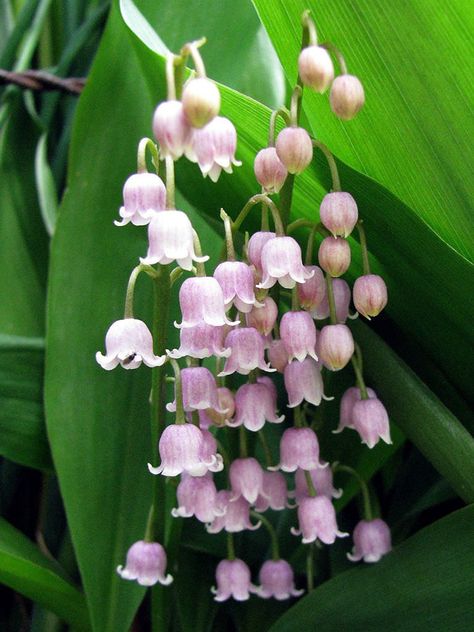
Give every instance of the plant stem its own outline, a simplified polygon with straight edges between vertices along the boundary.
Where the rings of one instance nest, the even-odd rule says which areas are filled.
[[[313,551],[313,545],[311,542],[308,547],[306,562],[307,585],[307,589],[308,593],[312,591],[314,587],[314,574]]]
[[[174,162],[171,156],[166,156],[165,160],[166,172],[166,201],[167,209],[175,209],[175,190],[174,167]]]
[[[175,55],[169,53],[166,58],[166,72],[167,94],[167,101],[176,100],[175,76],[174,72],[175,60]]]
[[[327,289],[328,302],[330,314],[330,320],[331,324],[337,324],[337,319],[335,301],[332,280],[332,276],[328,273],[325,274]]]
[[[317,494],[317,492],[314,486],[310,471],[306,470],[304,470],[303,469],[306,482],[308,488],[308,492],[311,497],[315,497]]]
[[[239,428],[239,448],[240,458],[246,458],[248,453],[247,448],[247,439],[245,427],[242,424]]]
[[[169,361],[172,365],[175,377],[175,390],[176,412],[176,424],[183,424],[186,422],[183,405],[182,390],[182,383],[181,379],[180,368],[176,360],[170,357]]]
[[[229,560],[233,560],[236,558],[235,553],[233,534],[229,532],[227,532],[227,557]]]
[[[358,233],[359,231],[360,243],[362,252],[363,270],[365,276],[371,274],[370,270],[370,266],[368,256],[368,251],[365,230],[363,227],[363,220],[359,220],[357,223]]]
[[[310,10],[305,10],[302,15],[301,21],[303,26],[303,29],[307,31],[306,37],[308,41],[309,45],[317,45],[317,32],[316,27],[314,22],[310,16]]]
[[[235,261],[236,257],[235,250],[233,242],[232,228],[232,224],[231,219],[228,214],[221,207],[220,216],[224,223],[225,235],[225,240],[227,252],[227,261]]]
[[[357,479],[363,499],[364,513],[364,518],[369,521],[373,519],[373,515],[371,507],[370,496],[367,484],[358,472],[354,469],[348,466],[338,464],[334,469],[334,472],[339,472],[337,471],[345,472],[350,474]]]
[[[278,539],[276,532],[273,526],[269,520],[263,515],[253,510],[250,511],[251,516],[262,522],[269,534],[271,539],[272,557],[273,560],[276,561],[280,559]]]
[[[274,110],[271,115],[269,127],[268,146],[272,148],[275,144],[276,122],[278,116],[282,117],[288,126],[290,122],[290,118],[288,110],[285,108],[279,108],[278,110]]]
[[[261,443],[265,458],[266,465],[267,467],[272,465],[272,457],[270,449],[264,433],[263,429],[262,429],[258,431],[258,436]]]
[[[340,69],[340,74],[347,74],[348,72],[347,67],[344,56],[340,50],[331,42],[325,42],[320,45],[335,56],[338,62]]]
[[[202,57],[198,49],[208,41],[204,37],[202,38],[186,44],[181,50],[181,54],[185,56],[191,55],[195,68],[197,77],[206,77],[206,72]]]
[[[314,147],[318,148],[324,155],[328,163],[330,169],[332,180],[332,191],[341,191],[341,186],[339,174],[338,169],[336,162],[332,153],[326,145],[320,141],[312,138],[312,143]]]
[[[193,229],[193,244],[195,253],[197,257],[202,257],[202,250],[200,241],[197,232]],[[205,266],[204,262],[200,261],[196,263],[196,275],[201,277],[206,275]]]
[[[363,374],[358,362],[354,356],[352,356],[351,360],[354,371],[356,378],[357,384],[359,388],[362,400],[369,399],[367,389],[363,378]]]
[[[146,152],[148,148],[151,153],[152,157],[152,161],[158,175],[159,173],[159,156],[158,149],[155,143],[149,138],[145,137],[140,140],[137,151],[137,173],[145,173],[148,171],[146,161]]]

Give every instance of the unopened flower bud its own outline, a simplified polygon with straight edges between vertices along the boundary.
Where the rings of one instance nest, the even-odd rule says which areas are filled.
[[[290,174],[299,174],[310,164],[313,154],[313,148],[311,139],[308,133],[305,129],[297,127],[286,127],[278,135],[276,142],[276,151],[279,158]]]
[[[264,188],[265,192],[271,194],[279,192],[283,185],[286,179],[288,171],[284,164],[280,160],[274,147],[269,147],[259,151],[254,162],[254,170],[256,178],[260,185]]]
[[[389,421],[388,414],[384,406],[380,400],[376,398],[357,400],[353,406],[351,419],[353,427],[359,434],[363,443],[372,449],[378,442],[380,438],[387,444],[391,444]]]
[[[266,336],[270,334],[275,324],[278,314],[278,308],[274,300],[268,295],[263,301],[262,306],[254,306],[250,312],[246,316],[246,322],[249,327],[253,327],[263,335]]]
[[[298,61],[298,66],[299,74],[304,85],[308,86],[320,93],[324,93],[334,79],[334,67],[329,53],[322,46],[313,45],[307,47],[301,51]]]
[[[153,132],[160,145],[160,153],[162,157],[170,156],[175,160],[179,159],[183,154],[190,140],[191,128],[184,115],[182,103],[175,100],[171,100],[159,104],[155,111],[153,121]]]
[[[353,533],[354,546],[351,554],[347,554],[348,559],[355,562],[362,560],[368,563],[373,563],[379,561],[381,557],[385,555],[392,550],[390,528],[383,520],[379,519],[369,520],[361,520],[356,526]]]
[[[271,341],[271,342],[267,352],[268,354],[268,358],[272,367],[276,369],[278,372],[283,373],[289,361],[288,358],[288,354],[285,348],[283,341],[279,339]]]
[[[320,219],[323,225],[331,232],[334,237],[339,236],[348,237],[356,224],[358,219],[358,210],[357,205],[353,197],[347,192],[335,191],[337,192],[328,193],[323,199],[320,206]]]
[[[323,396],[323,382],[321,372],[313,358],[307,357],[301,362],[294,360],[285,366],[284,371],[284,380],[289,402],[288,407],[293,408],[299,405],[304,400],[317,406],[320,404]]]
[[[353,291],[353,300],[357,311],[370,320],[371,317],[375,317],[383,310],[386,305],[388,300],[387,293],[387,288],[383,278],[378,275],[368,274],[357,278],[354,284]]]
[[[328,325],[324,326],[319,334],[318,345],[318,350],[319,358],[329,370],[336,371],[344,368],[351,358],[354,352],[354,342],[352,334],[350,330],[346,325],[340,324]]]
[[[190,80],[185,86],[183,90],[182,97],[183,110],[187,120],[192,127],[201,128],[210,122],[219,113],[220,105],[220,93],[214,82],[205,77],[199,77]]]
[[[319,248],[318,255],[319,264],[324,271],[329,273],[333,277],[338,277],[345,273],[349,267],[351,260],[351,252],[349,244],[345,238],[338,238],[330,236],[325,238],[321,243]]]
[[[302,284],[297,284],[297,293],[299,302],[302,308],[308,310],[314,318],[315,312],[321,304],[326,294],[326,285],[324,275],[321,269],[318,266],[312,265],[310,266],[305,266],[307,272],[313,273],[313,276]]]
[[[340,118],[344,120],[350,120],[358,113],[363,106],[365,101],[365,96],[363,87],[359,79],[355,76],[347,74],[343,74],[335,78],[332,84],[330,92],[330,105],[333,112]]]

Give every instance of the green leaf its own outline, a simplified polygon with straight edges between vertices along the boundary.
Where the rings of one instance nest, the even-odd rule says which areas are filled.
[[[41,469],[52,469],[52,463],[46,433],[43,410],[44,339],[22,338],[0,334],[0,454],[20,464]]]
[[[78,630],[85,631],[90,630],[88,615],[84,598],[80,591],[65,576],[60,566],[52,560],[43,555],[35,545],[23,534],[2,518],[0,518],[0,582],[49,609]]]
[[[53,234],[58,211],[58,203],[56,187],[50,167],[48,163],[47,152],[47,135],[45,132],[39,139],[36,151],[35,160],[35,174],[40,208],[46,230],[50,236]]]
[[[375,565],[362,565],[341,574],[317,588],[291,608],[271,628],[271,632],[288,632],[297,630],[317,630],[321,632],[365,632],[382,628],[388,632],[399,632],[406,629],[412,632],[425,632],[428,625],[432,630],[460,632],[474,627],[473,578],[474,550],[468,544],[474,536],[474,506],[470,505],[436,522],[410,538]]]
[[[470,238],[471,224],[470,196],[468,186],[470,181],[469,162],[461,158],[470,154],[468,130],[471,122],[470,114],[474,93],[469,78],[474,70],[468,24],[472,24],[471,3],[465,0],[457,0],[444,10],[426,0],[415,0],[407,4],[379,0],[354,3],[348,0],[335,3],[328,0],[299,0],[289,3],[284,0],[253,0],[262,21],[274,44],[290,84],[294,86],[297,70],[297,60],[301,44],[301,13],[310,8],[317,25],[319,41],[331,41],[343,51],[350,71],[363,81],[366,94],[366,105],[354,120],[342,123],[332,113],[326,99],[309,90],[305,91],[304,111],[315,134],[345,163],[375,179],[406,204],[444,240],[463,256],[474,259],[474,247]]]

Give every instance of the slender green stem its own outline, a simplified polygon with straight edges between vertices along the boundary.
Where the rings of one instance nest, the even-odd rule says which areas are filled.
[[[279,108],[278,110],[274,110],[271,115],[269,127],[268,146],[272,148],[275,144],[276,126],[276,120],[280,115],[288,126],[290,123],[290,118],[289,111],[285,108]]]
[[[227,261],[235,261],[236,255],[233,241],[232,226],[231,218],[228,215],[223,208],[221,208],[220,217],[224,221],[225,236],[225,240],[227,252]]]
[[[200,240],[197,232],[193,229],[193,240],[194,250],[197,257],[202,257],[202,250]],[[196,275],[201,277],[206,275],[205,264],[201,261],[196,262]]]
[[[299,302],[297,290],[297,285],[296,285],[292,288],[291,293],[291,310],[294,311],[298,311],[299,309]]]
[[[248,454],[247,445],[247,437],[245,428],[242,424],[239,428],[239,449],[240,457],[242,458],[246,458]]]
[[[318,148],[324,155],[328,163],[330,169],[332,180],[332,191],[341,191],[341,186],[339,174],[338,169],[336,162],[332,153],[326,145],[320,141],[312,138],[312,143],[314,147]]]
[[[206,72],[202,57],[199,51],[199,48],[206,43],[207,39],[204,37],[200,39],[186,44],[181,50],[181,55],[186,57],[190,55],[192,57],[196,72],[197,77],[206,77]]]
[[[167,209],[175,209],[175,189],[174,166],[174,162],[171,156],[166,156],[165,160],[166,172],[166,199]]]
[[[355,348],[356,356],[359,368],[362,373],[363,373],[363,358],[362,351],[360,346],[356,341],[355,343]]]
[[[367,484],[358,472],[354,469],[348,466],[338,464],[334,469],[334,472],[345,472],[350,474],[357,479],[363,499],[364,513],[364,518],[369,521],[373,519],[373,514],[371,506],[369,489]]]
[[[307,244],[305,256],[305,265],[310,266],[313,260],[313,252],[315,237],[317,230],[317,225],[314,225],[309,234]]]
[[[302,97],[303,91],[301,85],[296,85],[292,93],[290,105],[290,123],[292,127],[297,127],[298,125],[300,106],[300,102]]]
[[[364,275],[368,275],[371,274],[369,261],[368,256],[368,251],[365,230],[363,226],[363,220],[359,220],[357,223],[357,226],[359,234],[361,249],[362,253],[363,269]]]
[[[317,492],[314,486],[310,471],[306,470],[304,470],[304,474],[308,490],[308,492],[311,497],[315,497],[317,494]]]
[[[236,559],[234,543],[233,534],[229,532],[227,532],[227,559],[232,560]]]
[[[183,424],[186,422],[183,405],[182,392],[182,384],[181,379],[180,368],[176,360],[171,357],[169,360],[173,368],[174,373],[175,377],[175,390],[176,412],[176,424]]]
[[[313,552],[314,550],[313,543],[310,543],[308,546],[306,561],[307,588],[308,593],[314,589],[314,569]]]
[[[320,45],[335,56],[338,62],[340,69],[340,74],[347,74],[348,72],[347,67],[344,56],[340,50],[331,42],[325,42]]]
[[[292,198],[295,178],[295,174],[288,174],[284,184],[280,192],[280,203],[281,217],[284,227],[288,224],[290,216],[292,203]]]
[[[269,520],[263,515],[251,509],[250,515],[263,523],[269,534],[271,539],[272,558],[275,561],[280,559],[278,539],[276,532],[273,526]]]
[[[199,429],[200,425],[199,414],[197,410],[193,410],[191,416],[192,424],[198,427]]]
[[[271,453],[270,448],[266,439],[263,428],[262,430],[258,431],[258,436],[261,443],[265,458],[266,465],[267,467],[272,465],[272,457]]]
[[[317,45],[317,32],[316,27],[314,22],[310,16],[310,10],[305,10],[302,15],[301,21],[302,21],[303,28],[307,30],[307,36],[309,45]]]
[[[337,319],[335,301],[333,287],[332,279],[331,274],[327,273],[325,274],[327,289],[328,302],[330,314],[330,320],[331,324],[337,324]]]
[[[134,318],[134,294],[136,281],[138,277],[142,270],[142,265],[138,264],[131,272],[127,286],[125,302],[124,311],[124,318]]]
[[[175,55],[171,53],[166,56],[166,72],[167,94],[167,100],[176,100],[175,74]]]
[[[303,218],[298,218],[300,219],[295,220],[287,225],[286,229],[286,233],[289,235],[299,228],[303,227],[307,227],[312,229],[315,225],[314,221]]]
[[[265,194],[256,194],[249,199],[240,212],[235,220],[232,224],[232,229],[235,231],[239,230],[242,224],[251,210],[256,204],[261,203],[265,204],[271,211],[275,227],[276,233],[280,235],[284,235],[284,228],[279,210],[273,201]]]
[[[145,173],[148,171],[146,161],[146,152],[148,148],[152,156],[152,161],[158,175],[159,173],[159,156],[158,149],[155,143],[149,138],[146,137],[141,139],[138,146],[137,155],[137,173]]]
[[[267,232],[270,230],[268,214],[268,207],[264,204],[262,202],[261,211],[261,231],[263,231]]]
[[[293,409],[294,413],[294,423],[295,427],[303,427],[303,423],[301,407],[300,404]]]
[[[170,276],[170,286],[172,287],[177,280],[182,276],[183,272],[182,268],[176,267],[171,271]]]
[[[369,398],[365,382],[363,378],[363,374],[358,362],[354,356],[352,356],[351,360],[356,379],[357,384],[360,391],[361,399],[365,400]]]

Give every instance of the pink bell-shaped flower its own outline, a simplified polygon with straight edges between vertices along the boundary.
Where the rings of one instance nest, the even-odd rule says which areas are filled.
[[[296,589],[294,583],[294,573],[289,563],[282,559],[277,560],[266,560],[259,571],[259,580],[260,586],[257,592],[258,596],[262,598],[269,598],[273,597],[279,601],[300,596],[304,593],[304,589]]]
[[[254,277],[252,269],[246,263],[238,261],[225,261],[217,266],[214,272],[214,277],[219,283],[222,288],[226,311],[233,305],[241,312],[246,313],[250,312],[255,304],[260,305],[256,300],[254,290]]]
[[[208,260],[208,256],[197,257],[194,250],[194,236],[192,224],[184,212],[176,210],[168,210],[156,214],[148,226],[148,232],[149,246],[146,258],[140,258],[141,263],[149,265],[159,263],[163,265],[176,261],[180,267],[186,270],[192,270],[192,261],[203,262]]]
[[[351,419],[353,427],[359,434],[363,444],[366,444],[369,448],[373,448],[381,438],[387,444],[391,444],[389,421],[388,414],[384,406],[378,398],[360,400],[355,402],[352,411]]]
[[[305,283],[297,285],[297,293],[299,302],[302,308],[310,312],[313,318],[315,317],[315,312],[319,307],[326,296],[326,284],[323,272],[318,266],[305,266],[307,272],[312,273],[312,277],[308,279]]]
[[[207,471],[214,472],[222,471],[224,467],[222,455],[217,452],[217,441],[213,434],[208,429],[202,429],[201,431],[203,440],[200,453],[201,460],[201,464],[189,473],[194,476],[200,476],[205,475]]]
[[[262,513],[269,509],[279,511],[289,507],[287,500],[288,500],[288,492],[286,480],[283,474],[278,471],[264,471],[263,476],[262,494],[259,495],[255,504],[255,511]]]
[[[271,341],[267,351],[269,360],[272,367],[276,369],[278,372],[283,373],[289,361],[287,352],[284,345],[283,341],[280,339],[276,339]]]
[[[251,310],[251,311],[246,314],[246,322],[248,326],[256,329],[261,334],[265,336],[270,334],[276,322],[278,314],[278,307],[273,299],[267,295],[261,304],[254,305]]]
[[[380,519],[362,520],[356,525],[353,534],[354,545],[352,553],[347,554],[348,559],[355,562],[362,560],[368,563],[378,562],[380,558],[392,550],[391,537],[390,529],[386,522]]]
[[[334,79],[334,67],[330,56],[326,49],[321,46],[311,45],[302,50],[298,59],[298,70],[303,84],[310,87],[317,92],[324,93]]]
[[[351,331],[346,325],[340,324],[334,325],[327,325],[323,327],[319,334],[318,349],[319,358],[330,371],[337,371],[345,367],[350,360],[354,352],[354,342]]]
[[[340,498],[342,495],[342,489],[336,489],[333,484],[333,470],[329,467],[324,468],[319,468],[310,470],[309,473],[315,489],[318,495],[323,495],[329,498]],[[310,496],[307,484],[305,472],[303,469],[297,469],[295,476],[295,485],[294,496],[298,504],[304,497]]]
[[[257,368],[268,372],[275,371],[264,361],[264,342],[262,336],[253,328],[243,328],[241,327],[229,332],[225,341],[225,346],[231,349],[231,355],[226,360],[224,369],[219,375],[219,377],[226,376],[236,372],[246,376],[253,370]]]
[[[228,173],[232,173],[232,166],[241,166],[242,163],[235,158],[235,154],[237,142],[237,135],[234,125],[226,118],[217,116],[203,128],[193,130],[191,140],[186,151],[187,158],[193,162],[197,162],[204,177],[209,176],[213,182],[217,182],[222,170]]]
[[[124,203],[119,212],[122,221],[114,221],[115,225],[120,226],[126,225],[130,222],[136,226],[147,225],[156,214],[166,208],[166,188],[162,180],[156,174],[150,173],[138,173],[130,176],[126,181],[123,188],[123,195]]]
[[[368,274],[357,278],[354,284],[353,291],[353,300],[357,311],[370,320],[371,317],[375,317],[383,310],[386,305],[388,300],[386,284],[380,275]]]
[[[294,360],[285,367],[284,372],[284,381],[289,400],[288,407],[293,408],[301,404],[304,400],[317,406],[321,403],[321,399],[324,397],[323,388],[323,382],[321,372],[313,358],[307,357],[301,362]]]
[[[313,320],[310,314],[304,311],[289,311],[282,316],[280,324],[280,335],[288,355],[290,362],[295,359],[301,362],[308,356],[312,357],[316,362],[318,358],[315,351],[316,343],[316,328]]]
[[[181,370],[183,406],[185,412],[210,408],[214,409],[220,413],[225,414],[226,410],[220,410],[217,393],[217,385],[214,377],[210,370],[204,367],[189,367]],[[169,412],[176,412],[176,402],[168,403],[166,407]]]
[[[182,99],[183,109],[186,119],[193,128],[202,128],[210,123],[217,115],[219,111],[221,102],[219,89],[214,82],[206,77],[197,77],[191,79],[185,84],[182,95]]]
[[[351,291],[349,286],[345,280],[338,278],[333,278],[332,283],[334,298],[337,323],[344,324],[349,315],[349,308],[351,297]],[[319,306],[311,312],[312,317],[316,319],[321,320],[328,318],[330,313],[327,294],[326,292]]]
[[[205,410],[200,410],[199,413],[200,427],[207,430],[210,426],[215,425],[220,426],[230,422],[235,412],[235,401],[234,396],[231,390],[225,387],[217,387],[217,396],[219,407],[218,409],[209,408]],[[220,410],[225,411],[224,413],[218,411]]]
[[[333,277],[338,277],[345,273],[349,268],[351,260],[351,251],[347,239],[330,236],[324,239],[321,243],[318,252],[318,257],[319,263],[322,269]]]
[[[134,543],[127,552],[125,568],[121,564],[117,568],[118,574],[124,579],[131,580],[135,580],[141,585],[146,586],[150,586],[154,585],[158,582],[163,585],[168,585],[173,581],[173,577],[166,573],[167,558],[164,548],[158,542],[149,542],[141,540]]]
[[[195,516],[200,522],[209,523],[218,515],[224,515],[224,510],[217,507],[217,491],[212,477],[209,473],[201,477],[193,477],[183,473],[181,480],[177,488],[177,495],[178,507],[172,509],[171,514],[175,517],[188,517]]]
[[[346,238],[350,235],[358,220],[358,209],[355,201],[351,194],[346,192],[336,191],[327,194],[323,199],[320,208],[320,218],[323,225],[331,232],[334,237],[341,236]]]
[[[162,157],[170,156],[175,160],[179,159],[184,153],[190,141],[191,132],[191,128],[184,114],[182,103],[175,100],[161,102],[155,110],[153,121],[153,132],[160,145],[160,153]]]
[[[113,322],[107,332],[105,341],[106,353],[105,357],[101,352],[96,352],[96,360],[104,370],[112,370],[120,364],[124,369],[134,369],[139,367],[142,362],[149,367],[154,367],[163,365],[166,360],[166,356],[156,356],[153,352],[153,341],[152,336],[148,328],[144,322],[140,320],[131,318],[127,318]]]
[[[253,525],[250,520],[250,504],[243,496],[239,496],[236,500],[231,501],[232,492],[226,490],[218,491],[216,505],[219,511],[225,513],[222,515],[217,515],[211,523],[206,526],[207,531],[212,534],[219,533],[223,528],[226,532],[233,533],[245,530],[257,530],[261,525],[260,521]]]
[[[355,75],[343,74],[335,78],[332,84],[330,92],[330,106],[332,110],[340,119],[349,120],[353,118],[363,106],[365,101],[365,96],[363,87],[360,81]]]
[[[256,286],[263,289],[269,289],[278,281],[284,288],[291,289],[298,283],[303,283],[313,276],[313,272],[306,269],[302,263],[300,246],[292,237],[284,236],[278,236],[273,239],[268,240],[261,252],[262,282]]]
[[[308,133],[304,128],[296,127],[286,127],[278,134],[275,146],[278,157],[287,169],[290,174],[299,174],[310,164],[313,154],[313,147],[311,139]]]
[[[341,432],[345,427],[353,429],[352,414],[354,404],[361,399],[360,389],[357,387],[351,387],[345,391],[341,398],[340,403],[339,423],[337,429],[332,432],[336,434]],[[377,397],[372,388],[366,388],[370,399],[376,398]]]
[[[302,543],[307,544],[316,541],[317,539],[326,544],[334,544],[336,537],[347,537],[349,534],[339,530],[337,526],[335,509],[330,499],[327,496],[321,495],[314,497],[306,497],[302,498],[298,506],[298,515],[299,529],[292,528],[290,532],[294,535],[303,535]]]
[[[273,423],[280,423],[284,420],[285,416],[278,416],[276,409],[276,398],[270,388],[264,383],[257,383],[243,384],[237,391],[235,397],[236,414],[233,421],[226,423],[232,427],[243,426],[249,430],[256,432],[262,429],[266,421]]]
[[[298,468],[310,470],[322,467],[327,467],[329,463],[323,463],[319,461],[319,443],[315,432],[309,428],[297,428],[293,427],[285,430],[280,441],[280,462],[278,466],[270,467],[267,469],[272,470],[280,469],[285,472],[294,472]]]
[[[238,320],[234,322],[228,319],[225,313],[225,307],[222,289],[217,280],[213,277],[192,277],[186,279],[182,284],[179,293],[179,301],[183,319],[181,324],[174,323],[177,328],[189,328],[204,323],[217,327],[225,325],[233,326],[239,324]]]
[[[244,601],[249,599],[251,593],[255,593],[259,590],[251,582],[251,573],[246,563],[239,559],[223,560],[218,564],[216,570],[216,580],[217,588],[212,587],[211,591],[214,595],[215,601],[221,602],[225,601],[231,597],[237,601]]]
[[[280,160],[274,147],[268,147],[259,151],[255,157],[254,166],[254,172],[257,180],[267,194],[279,193],[286,179],[288,172],[286,168]]]
[[[253,457],[237,458],[230,464],[229,473],[229,478],[232,491],[231,502],[242,496],[252,505],[256,502],[258,496],[263,493],[263,470],[259,462]]]
[[[261,276],[262,271],[262,262],[261,264],[262,250],[268,241],[276,237],[276,233],[269,231],[258,231],[250,237],[247,246],[247,253],[249,261]]]
[[[224,326],[212,326],[203,321],[193,326],[180,329],[180,347],[171,351],[167,350],[168,357],[179,359],[186,356],[201,359],[213,356],[222,357],[228,357],[232,350],[224,348],[224,339],[226,334]]]

